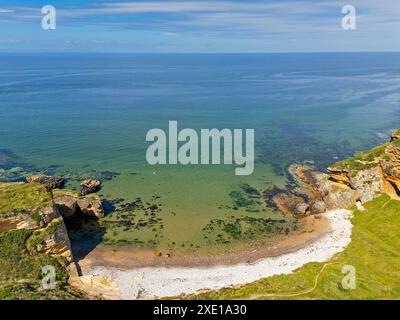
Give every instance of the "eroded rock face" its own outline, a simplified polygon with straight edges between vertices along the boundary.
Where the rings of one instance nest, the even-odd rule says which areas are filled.
[[[69,283],[76,288],[84,292],[88,295],[89,298],[99,300],[105,299],[108,300],[120,300],[121,298],[119,292],[118,286],[116,282],[110,278],[98,275],[85,275],[79,276],[76,266],[72,263],[69,267],[70,273]]]
[[[288,192],[283,192],[274,196],[272,199],[273,202],[277,208],[279,210],[283,212],[292,214],[300,216],[305,216],[307,211],[307,207],[308,207],[305,203],[303,198],[294,194],[292,194]]]
[[[79,208],[77,202],[77,198],[70,195],[63,195],[58,197],[54,198],[54,202],[58,209],[58,210],[63,218],[67,220],[74,218],[78,213]]]
[[[320,214],[326,212],[327,208],[327,207],[324,201],[319,199],[318,199],[314,201],[310,204],[310,212],[315,215]]]
[[[364,152],[352,158],[337,163],[328,168],[329,178],[331,180],[347,186],[356,191],[360,194],[360,201],[363,203],[371,200],[382,193],[387,193],[393,196],[400,197],[400,129],[392,134],[390,143],[377,147],[369,151]]]
[[[400,199],[400,129],[392,134],[391,142],[361,153],[352,158],[335,163],[327,169],[328,174],[318,172],[306,165],[294,165],[289,171],[293,176],[297,186],[293,190],[280,192],[273,197],[272,201],[279,210],[300,217],[312,214],[316,215],[329,210],[343,208],[349,209],[358,203],[360,207],[364,203],[374,199],[382,193],[386,193],[392,197]]]
[[[61,188],[64,184],[65,180],[63,178],[59,177],[52,176],[38,175],[34,175],[27,177],[27,179],[28,183],[38,183],[46,185],[49,191],[50,190]]]
[[[355,176],[350,178],[352,189],[357,190],[360,195],[360,199],[361,203],[367,202],[372,200],[376,197],[382,192],[382,188],[383,174],[382,170],[378,165],[377,167],[369,169],[359,171]]]
[[[91,196],[92,197],[85,197],[78,199],[77,203],[82,213],[83,214],[90,217],[103,218],[104,216],[104,210],[102,206],[100,198]]]
[[[0,219],[0,232],[10,231],[11,230],[24,228],[33,230],[38,228],[39,227],[38,223],[34,220],[31,213],[27,211],[25,212],[20,212],[7,215],[3,215]]]
[[[39,253],[44,253],[50,255],[55,255],[64,257],[67,261],[71,262],[73,260],[70,241],[66,227],[61,217],[54,220],[45,229],[37,231],[33,235],[30,240],[31,245],[28,249],[32,252]],[[28,244],[29,246],[29,239]]]
[[[397,140],[399,140],[400,138],[400,130],[395,131],[393,134],[392,132],[391,138],[391,142]]]
[[[94,193],[100,190],[101,182],[97,180],[91,179],[87,180],[84,180],[80,185],[80,192],[82,196],[92,193]]]
[[[25,229],[32,230],[32,234],[27,241],[29,250],[33,253],[42,252],[48,254],[66,257],[67,261],[72,261],[72,256],[71,247],[68,235],[63,219],[52,201],[50,192],[46,190],[46,186],[36,183],[29,184],[11,183],[0,185],[1,198],[12,203],[17,197],[20,204],[16,207],[11,206],[0,213],[0,231],[3,232],[19,229]],[[7,195],[14,197],[7,200]],[[18,208],[23,205],[23,209]]]
[[[307,203],[303,202],[300,202],[296,204],[293,209],[295,215],[300,216],[305,216],[307,213],[309,209],[309,205]]]
[[[360,195],[356,190],[354,190],[345,184],[338,183],[329,179],[329,175],[323,173],[310,171],[312,172],[308,173],[313,177],[312,181],[315,182],[310,186],[313,188],[315,196],[314,197],[314,202],[323,201],[327,210],[342,208],[349,208],[359,199]]]
[[[371,200],[375,198],[378,194],[382,192],[382,188],[383,174],[382,170],[377,161],[373,167],[359,170],[351,170],[344,168],[340,170],[332,167],[328,168],[329,180],[330,180],[349,187],[354,190],[357,190],[360,195],[361,202],[366,202]]]
[[[347,185],[345,186],[351,187],[351,183],[348,170],[344,169],[341,169],[332,167],[328,167],[327,170],[327,171],[329,175],[329,179],[340,184]]]
[[[79,214],[82,214],[89,217],[100,218],[104,218],[104,211],[100,197],[94,194],[83,196],[71,191],[65,190],[55,190],[53,193],[54,197],[54,201],[57,206],[60,213],[65,219],[70,219],[74,217]]]

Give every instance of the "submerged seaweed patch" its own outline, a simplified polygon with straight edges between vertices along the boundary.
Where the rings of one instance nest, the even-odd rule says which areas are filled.
[[[106,218],[102,222],[107,231],[107,234],[102,241],[106,244],[121,245],[148,245],[153,246],[159,244],[160,238],[162,238],[163,220],[160,216],[162,204],[160,202],[161,197],[157,194],[152,196],[150,202],[144,202],[141,198],[137,198],[129,202],[124,199],[120,198],[107,201],[108,208],[112,210]],[[147,233],[147,237],[142,237],[142,232]]]
[[[280,124],[275,130],[271,130],[265,133],[265,137],[257,149],[261,151],[256,161],[271,164],[274,170],[277,175],[286,176],[288,167],[294,163],[301,163],[311,161],[319,171],[325,171],[327,167],[331,164],[333,158],[345,159],[354,155],[354,146],[346,140],[339,140],[330,143],[318,139],[308,132],[308,129],[296,124],[284,122]],[[381,143],[377,137],[371,136],[367,143],[357,146],[361,149],[368,149],[372,146]]]
[[[266,218],[257,218],[246,216],[240,217],[231,216],[225,219],[213,219],[203,228],[204,234],[204,239],[208,240],[209,244],[229,244],[235,241],[248,240],[256,240],[268,236],[272,236],[280,234],[288,234],[291,230],[295,228],[295,225],[291,226],[286,220],[277,220]]]
[[[112,171],[104,171],[91,170],[82,172],[76,171],[68,171],[62,174],[63,177],[70,181],[81,181],[91,179],[102,181],[107,181],[111,180],[120,175],[120,173]]]
[[[4,149],[0,148],[0,168],[5,170],[20,166],[23,166],[21,158],[11,151],[7,149]]]

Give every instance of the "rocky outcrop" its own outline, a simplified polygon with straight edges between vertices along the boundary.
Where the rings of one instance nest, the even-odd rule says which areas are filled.
[[[315,171],[304,166],[297,166],[292,172],[299,186],[292,194],[286,193],[277,194],[273,199],[278,208],[285,212],[289,212],[297,216],[305,216],[311,214],[317,214],[328,210],[340,208],[350,208],[357,204],[361,208],[363,203],[372,200],[384,192],[394,198],[400,198],[400,129],[392,134],[391,142],[359,154],[352,158],[338,162],[330,166],[327,170],[327,174]]]
[[[73,218],[78,214],[79,210],[79,208],[77,202],[77,197],[75,197],[71,195],[66,194],[64,195],[60,195],[54,198],[54,202],[58,209],[62,217],[66,220],[72,219]]]
[[[54,202],[64,219],[71,219],[77,215],[82,214],[89,217],[93,217],[99,219],[104,217],[104,211],[100,197],[97,195],[93,194],[82,196],[75,192],[67,190],[54,190],[53,193],[54,198]]]
[[[70,273],[69,283],[74,287],[84,292],[90,299],[94,299],[99,300],[99,299],[112,300],[120,300],[121,298],[119,292],[118,286],[116,282],[110,278],[98,275],[87,275],[79,276],[76,266],[72,263],[69,267]]]
[[[392,134],[390,143],[377,147],[371,150],[359,154],[353,158],[342,161],[335,164],[328,168],[329,178],[331,180],[346,185],[360,193],[360,202],[366,202],[371,200],[381,193],[387,193],[396,197],[400,197],[400,139],[400,129]]]
[[[46,185],[49,191],[50,190],[60,188],[63,186],[65,181],[64,178],[52,176],[38,175],[34,175],[27,177],[27,182],[30,183],[38,183]]]
[[[83,196],[92,193],[94,193],[100,190],[101,182],[97,180],[91,179],[87,180],[84,180],[80,185],[80,194]]]
[[[385,157],[381,160],[380,164],[382,169],[385,180],[392,186],[392,190],[400,197],[400,140],[396,137],[389,146],[385,150]],[[400,130],[397,134],[400,135]],[[392,137],[393,140],[393,134]]]
[[[28,229],[33,231],[32,236],[27,241],[29,249],[32,253],[43,253],[65,257],[69,262],[73,259],[71,250],[71,246],[64,220],[71,219],[79,214],[97,218],[104,218],[104,212],[100,198],[96,195],[81,196],[75,192],[67,190],[55,189],[51,190],[56,184],[56,180],[47,180],[32,178],[31,181],[41,181],[36,183],[0,183],[0,198],[2,202],[0,205],[0,232],[4,232],[17,229]]]
[[[396,141],[394,140],[399,140],[400,138],[400,129],[392,133],[391,138],[391,142]]]
[[[327,207],[326,203],[322,200],[321,200],[318,199],[312,202],[311,203],[309,209],[311,214],[316,215],[316,214],[320,214],[326,212],[327,208]]]
[[[315,172],[310,172],[314,179],[314,183],[310,185],[314,192],[314,196],[310,198],[313,204],[312,206],[315,208],[315,203],[319,203],[322,201],[325,205],[325,210],[331,210],[341,208],[349,208],[359,199],[360,195],[359,191],[354,190],[345,184],[338,183],[329,179],[329,175],[323,173]]]
[[[78,199],[77,203],[83,215],[90,216],[88,217],[103,218],[104,216],[104,210],[102,206],[100,198],[91,196],[92,197],[85,197]]]
[[[38,253],[38,252],[65,257],[68,261],[72,261],[72,257],[71,246],[66,228],[63,220],[52,200],[52,195],[47,189],[47,185],[36,183],[8,183],[4,184],[0,184],[0,197],[3,201],[0,212],[0,231],[3,232],[19,229],[28,229],[33,231],[32,236],[27,240],[29,250],[33,253]]]
[[[295,194],[288,192],[282,192],[272,197],[273,202],[277,208],[279,210],[286,213],[290,213],[298,217],[303,217],[306,215],[309,205],[306,204],[303,198]]]
[[[47,227],[42,229],[36,230],[28,241],[28,248],[31,252],[36,253],[44,253],[50,255],[55,255],[64,257],[67,261],[71,262],[73,259],[71,249],[71,245],[67,231],[66,227],[61,217],[59,217],[50,222]]]
[[[57,261],[62,269],[75,265],[68,233],[64,220],[71,219],[79,214],[97,218],[104,217],[104,212],[100,197],[94,194],[82,196],[78,193],[70,190],[53,189],[61,183],[54,179],[45,179],[32,177],[27,180],[37,182],[25,183],[0,183],[0,233],[7,232],[13,233],[20,229],[26,236],[22,245],[32,259],[41,258],[42,254],[58,258],[50,261]],[[119,299],[118,288],[113,280],[100,276],[86,276],[80,277],[75,267],[75,272],[70,274],[69,284],[88,293],[87,297],[94,299]]]

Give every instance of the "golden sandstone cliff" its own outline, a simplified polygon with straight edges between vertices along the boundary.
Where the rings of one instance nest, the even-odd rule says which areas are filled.
[[[107,290],[101,290],[101,284],[108,284],[106,279],[88,279],[79,277],[75,264],[68,232],[64,221],[82,215],[98,219],[105,216],[100,197],[95,194],[82,194],[69,190],[59,189],[63,184],[63,179],[58,177],[38,176],[27,177],[27,183],[20,182],[12,183],[0,183],[0,296],[4,295],[11,298],[31,297],[32,295],[38,298],[65,298],[69,299],[89,297],[110,298],[110,294],[107,295]],[[40,284],[41,268],[47,265],[54,266],[57,270],[57,290],[44,291]],[[82,291],[77,291],[68,285],[74,275],[75,284]],[[67,266],[70,270],[75,271],[68,274]],[[86,292],[85,296],[81,292]]]
[[[336,163],[328,168],[329,179],[345,185],[359,193],[360,202],[365,202],[374,198],[379,194],[386,193],[398,199],[400,192],[400,130],[396,130],[392,135],[389,143],[377,147],[371,150],[359,154],[353,158]]]
[[[73,260],[71,246],[66,227],[64,223],[64,219],[69,219],[79,214],[100,218],[104,216],[104,212],[102,207],[100,198],[96,195],[81,196],[74,192],[66,190],[56,189],[52,190],[53,184],[32,182],[28,183],[4,183],[0,184],[0,232],[5,232],[13,230],[24,229],[31,230],[32,234],[27,242],[27,248],[32,253],[45,253],[51,255],[63,256],[69,262]],[[28,181],[33,179],[28,178]]]
[[[293,174],[298,182],[298,187],[292,192],[284,192],[277,195],[272,199],[278,208],[286,212],[292,213],[299,217],[311,214],[319,214],[331,209],[344,208],[350,208],[355,205],[359,204],[372,200],[384,192],[394,198],[400,198],[400,129],[392,134],[390,142],[359,154],[352,158],[335,163],[328,168],[326,173],[317,172],[310,168],[303,166],[295,166],[292,170]]]

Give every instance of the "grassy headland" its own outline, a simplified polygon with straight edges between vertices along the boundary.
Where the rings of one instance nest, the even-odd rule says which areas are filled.
[[[346,249],[325,263],[311,263],[307,264],[290,275],[281,275],[268,278],[236,288],[232,288],[191,296],[190,299],[400,299],[400,228],[400,201],[392,200],[388,195],[383,195],[378,198],[365,204],[366,211],[354,210],[352,241]],[[341,284],[343,278],[342,269],[346,265],[354,266],[356,271],[356,290],[344,290]]]
[[[22,229],[0,233],[0,299],[72,299],[85,298],[82,294],[68,285],[67,282],[69,275],[65,267],[65,261],[60,257],[55,257],[44,254],[31,254],[27,249],[27,242],[32,234],[32,230]],[[51,290],[44,290],[41,283],[43,275],[41,268],[48,265],[54,266],[56,271],[56,288]]]

